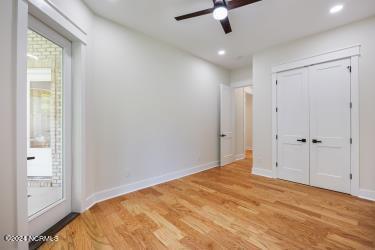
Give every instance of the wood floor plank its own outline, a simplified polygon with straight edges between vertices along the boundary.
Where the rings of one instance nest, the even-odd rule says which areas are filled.
[[[224,167],[217,168],[108,200],[95,205],[59,232],[59,241],[45,243],[41,249],[375,249],[375,203],[344,194],[285,181],[251,175],[252,153],[247,151],[246,159],[238,161]]]

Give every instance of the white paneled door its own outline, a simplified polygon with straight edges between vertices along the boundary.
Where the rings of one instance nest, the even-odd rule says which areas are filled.
[[[234,141],[233,134],[233,104],[233,92],[231,87],[222,84],[220,87],[220,96],[221,100],[220,107],[220,160],[220,167],[231,163],[234,161],[234,146],[233,139]]]
[[[278,74],[277,99],[278,105],[278,170],[278,177],[283,179],[305,184],[309,184],[309,116],[308,109],[309,109],[308,94],[307,69],[303,68],[285,72]]]
[[[310,184],[315,186],[347,193],[350,193],[350,144],[351,130],[350,123],[351,119],[350,104],[350,72],[349,68],[351,60],[347,59],[311,66],[309,69],[310,107],[310,135],[311,139],[310,168]]]
[[[350,193],[351,129],[350,59],[343,59],[279,73],[277,75],[277,115],[278,145],[277,149],[278,159],[277,173],[279,178],[296,182],[346,193]]]

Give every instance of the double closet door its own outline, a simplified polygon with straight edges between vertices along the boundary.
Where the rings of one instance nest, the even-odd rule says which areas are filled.
[[[277,170],[278,178],[350,194],[351,129],[350,59],[344,59],[283,72],[277,74],[277,113],[278,145],[277,149],[278,159]]]

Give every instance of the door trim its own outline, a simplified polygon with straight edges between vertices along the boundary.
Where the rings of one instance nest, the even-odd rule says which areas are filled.
[[[62,164],[62,177],[63,175],[62,188],[63,194],[62,198],[55,202],[50,204],[34,214],[28,217],[29,226],[34,223],[34,220],[40,220],[33,226],[37,225],[41,227],[47,219],[54,219],[61,216],[63,214],[72,212],[72,90],[72,80],[71,69],[72,53],[71,55],[72,47],[72,43],[67,39],[30,14],[28,16],[28,29],[33,31],[44,37],[63,49],[62,60],[62,77],[63,81],[62,90],[62,139],[63,143],[62,150],[63,157]],[[29,227],[29,232],[33,232],[32,231]],[[38,218],[42,216],[45,218]]]
[[[55,4],[49,0],[44,1],[36,0],[28,0],[29,12],[33,15],[37,17],[44,23],[49,26],[53,28],[62,35],[68,39],[72,41],[78,40],[82,42],[83,44],[87,44],[87,40],[88,40],[86,31],[76,23],[67,15]]]
[[[241,158],[244,158],[246,153],[247,148],[246,145],[246,108],[245,110],[246,102],[245,100],[246,98],[244,90],[243,91],[243,95],[242,104],[244,108],[243,111],[243,138],[243,148],[244,150],[243,154],[241,154]],[[244,82],[231,83],[230,86],[231,87],[233,92],[233,96],[234,96],[234,92],[236,89],[245,89],[243,88],[249,87],[253,88],[253,86],[253,85],[251,81],[242,81]],[[233,119],[232,123],[234,127],[234,137],[237,138],[237,134],[238,132],[235,127],[236,118],[233,114],[232,119]],[[236,110],[235,109],[236,107],[235,103],[232,108],[234,109],[232,111],[235,115]],[[236,151],[235,153],[235,160],[237,160],[237,156],[240,156]],[[252,97],[254,97],[254,93],[252,93]],[[236,139],[234,143],[237,143]],[[251,90],[254,91],[253,89]]]
[[[354,45],[330,51],[329,51],[315,55],[287,62],[277,65],[272,68],[272,73],[278,73],[280,72],[289,70],[321,63],[345,58],[349,58],[354,56],[358,56],[360,55],[360,51],[361,45],[356,44],[358,45]]]
[[[272,69],[272,145],[272,168],[273,178],[277,178],[277,159],[278,155],[277,148],[277,141],[276,137],[278,133],[277,122],[277,114],[276,110],[277,104],[277,90],[276,86],[277,82],[277,73],[284,71],[313,65],[346,58],[349,58],[351,62],[351,101],[352,105],[351,114],[351,136],[352,140],[351,149],[351,172],[352,176],[350,187],[350,194],[354,196],[360,196],[359,177],[359,102],[359,58],[361,45],[354,45],[346,48],[335,50],[299,60],[294,60],[290,62],[275,66]]]
[[[17,34],[16,38],[17,42],[16,55],[16,103],[16,151],[16,159],[17,201],[17,235],[28,235],[28,216],[27,189],[27,149],[24,144],[27,140],[27,121],[26,117],[27,109],[27,63],[27,41],[28,19],[28,2],[21,0],[17,0]],[[28,243],[26,242],[17,242],[17,249],[28,249]]]

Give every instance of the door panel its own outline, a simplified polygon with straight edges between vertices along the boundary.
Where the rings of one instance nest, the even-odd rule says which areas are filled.
[[[310,164],[310,179],[311,185],[347,193],[350,193],[350,125],[350,72],[347,67],[350,66],[350,59],[346,59],[337,61],[325,63],[309,67],[310,80],[309,85],[311,102],[310,105],[310,118],[311,122],[310,127],[311,143]]]
[[[67,40],[35,18],[29,16],[27,67],[27,106],[27,139],[26,144],[28,156],[27,172],[28,190],[28,206],[29,234],[38,236],[71,212],[71,130],[71,105],[70,101],[71,67],[71,43]]]
[[[309,127],[308,104],[307,70],[303,68],[280,73],[277,76],[278,83],[277,88],[278,118],[278,178],[306,184],[309,184],[309,143]]]
[[[233,92],[231,87],[222,84],[220,87],[221,104],[220,105],[220,132],[221,130],[220,139],[220,165],[223,166],[232,163],[234,160],[234,154],[233,131],[233,117],[232,113],[233,109]]]

